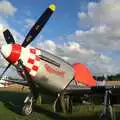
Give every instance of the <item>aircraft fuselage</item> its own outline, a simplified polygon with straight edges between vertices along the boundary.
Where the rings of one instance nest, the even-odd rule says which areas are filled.
[[[7,59],[8,61],[11,60],[10,62],[13,62],[14,65],[17,66],[19,58],[20,59],[23,61],[23,65],[24,65],[27,71],[32,76],[32,80],[37,84],[53,92],[58,92],[62,91],[73,78],[74,73],[71,65],[60,58],[52,54],[37,48],[29,47],[25,47],[27,48],[22,47],[18,44],[9,44],[9,46],[12,46],[11,51],[12,51]],[[13,58],[9,58],[14,56],[14,61],[13,60]],[[13,54],[15,55],[12,55]]]

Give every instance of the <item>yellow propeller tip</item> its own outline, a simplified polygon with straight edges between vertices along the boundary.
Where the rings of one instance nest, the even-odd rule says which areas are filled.
[[[55,11],[56,7],[55,4],[50,4],[49,7],[52,11]]]

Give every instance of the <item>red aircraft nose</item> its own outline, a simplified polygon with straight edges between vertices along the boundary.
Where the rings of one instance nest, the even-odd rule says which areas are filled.
[[[21,45],[17,44],[6,44],[8,45],[3,45],[1,48],[1,52],[5,59],[9,62],[14,64],[19,58],[21,53],[21,47],[22,49]]]

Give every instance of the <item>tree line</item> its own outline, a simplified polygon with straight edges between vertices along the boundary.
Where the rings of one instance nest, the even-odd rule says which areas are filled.
[[[110,81],[116,80],[120,80],[120,73],[113,75],[108,75],[105,77],[104,75],[100,76],[93,76],[96,80],[100,81],[105,80],[112,80]]]

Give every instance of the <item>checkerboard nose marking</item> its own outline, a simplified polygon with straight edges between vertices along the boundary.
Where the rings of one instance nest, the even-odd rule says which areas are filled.
[[[39,68],[40,54],[40,50],[35,48],[31,48],[29,49],[30,55],[27,61],[26,69],[30,74],[32,77],[35,77],[37,72]]]

